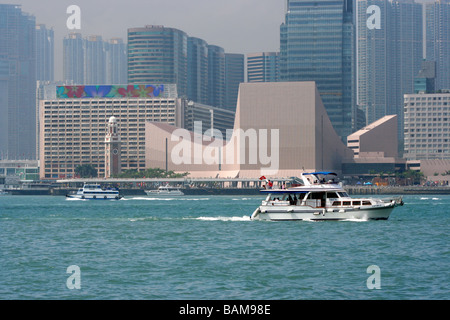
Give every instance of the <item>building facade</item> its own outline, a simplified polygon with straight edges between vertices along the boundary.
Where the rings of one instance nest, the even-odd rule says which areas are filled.
[[[116,117],[120,127],[121,145],[121,170],[134,169],[139,170],[145,168],[145,159],[144,148],[145,130],[144,125],[146,120],[158,121],[175,125],[181,125],[181,100],[170,94],[174,90],[166,90],[165,86],[61,86],[57,88],[57,99],[51,100],[45,100],[40,102],[40,179],[57,179],[74,177],[74,170],[78,165],[91,164],[96,168],[100,177],[105,177],[105,138],[108,122],[112,116]],[[144,92],[147,97],[143,97]]]
[[[298,0],[288,0],[285,17],[285,21],[280,28],[280,81],[315,81],[332,123],[339,135],[344,138],[351,133],[352,121],[352,114],[354,106],[354,37],[353,8],[351,0],[316,0],[312,1]]]
[[[0,159],[22,160],[27,159],[32,160],[36,159],[36,50],[36,24],[35,17],[23,12],[19,5],[0,4]]]
[[[279,52],[261,52],[259,53],[255,53],[247,54],[247,82],[279,82]]]
[[[405,150],[404,157],[409,160],[425,160],[450,159],[450,93],[438,93],[434,94],[408,94],[404,96],[404,116],[405,120],[404,129],[405,144],[404,148]]]

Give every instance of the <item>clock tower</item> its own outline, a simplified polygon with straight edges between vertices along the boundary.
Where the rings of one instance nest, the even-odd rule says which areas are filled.
[[[121,141],[119,132],[119,128],[117,119],[113,115],[109,120],[107,128],[107,132],[105,138],[105,178],[109,178],[113,175],[121,173]]]

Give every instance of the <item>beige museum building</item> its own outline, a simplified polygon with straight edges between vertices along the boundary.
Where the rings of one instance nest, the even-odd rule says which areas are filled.
[[[146,167],[164,168],[178,172],[189,172],[191,177],[258,178],[262,175],[268,177],[285,177],[298,176],[301,171],[329,170],[340,172],[343,159],[353,159],[353,152],[342,141],[333,128],[314,82],[278,82],[276,83],[242,83],[240,87],[233,130],[234,135],[228,140],[199,134],[195,132],[187,132],[175,127],[153,122],[146,122]]]

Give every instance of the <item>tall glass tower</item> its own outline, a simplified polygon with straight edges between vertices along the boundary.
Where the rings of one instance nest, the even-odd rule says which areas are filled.
[[[336,131],[343,139],[352,132],[352,115],[354,103],[354,33],[352,0],[287,0],[285,21],[280,28],[280,81],[315,81],[327,111],[329,117]]]
[[[179,97],[187,96],[187,34],[177,29],[150,25],[143,28],[134,28],[128,29],[128,84],[176,84]]]
[[[19,5],[0,4],[0,159],[9,159],[13,160],[26,159],[36,159],[36,53],[35,49],[36,35],[36,24],[35,17],[24,13]]]
[[[194,37],[188,37],[188,81],[187,85],[188,95],[188,99],[192,100],[199,103],[208,104],[208,44],[202,39]]]
[[[36,56],[37,80],[42,81],[54,81],[54,32],[53,28],[48,28],[43,24],[37,24],[36,27]]]
[[[244,54],[229,53],[225,53],[225,95],[224,108],[231,111],[235,111],[236,107],[237,99],[239,91],[239,85],[244,82],[245,78],[244,72],[245,58]]]
[[[225,52],[223,48],[215,45],[208,45],[208,92],[208,105],[220,108],[224,107],[225,103]]]

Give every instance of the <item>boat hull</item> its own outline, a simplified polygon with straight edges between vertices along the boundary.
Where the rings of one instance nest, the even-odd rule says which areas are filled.
[[[78,199],[83,200],[118,200],[122,198],[121,196],[117,195],[66,195],[66,198]]]
[[[359,220],[363,221],[370,220],[387,220],[395,206],[393,204],[380,207],[364,208],[350,208],[346,209],[328,208],[304,208],[296,206],[286,206],[281,209],[274,206],[261,206],[255,211],[251,217],[252,220],[284,221],[305,220],[313,221],[328,220]]]

